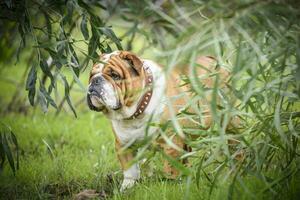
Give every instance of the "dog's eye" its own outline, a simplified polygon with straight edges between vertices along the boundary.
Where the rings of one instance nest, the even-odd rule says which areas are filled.
[[[121,78],[121,77],[117,72],[113,71],[111,71],[110,75],[112,78],[112,79],[116,80],[120,80]]]

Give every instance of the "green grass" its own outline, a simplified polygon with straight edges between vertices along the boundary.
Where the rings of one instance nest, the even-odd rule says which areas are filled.
[[[121,199],[138,199],[142,196],[149,200],[158,195],[167,199],[175,197],[180,198],[184,192],[184,188],[183,184],[170,183],[157,180],[146,181],[124,196],[117,193],[119,184],[112,184],[107,188],[110,181],[108,177],[112,175],[116,182],[120,182],[121,178],[120,168],[114,150],[114,141],[108,121],[94,113],[82,113],[76,121],[73,117],[63,115],[56,117],[52,114],[45,115],[41,113],[32,116],[28,116],[13,114],[6,116],[2,121],[10,126],[16,134],[20,144],[21,159],[20,160],[20,167],[15,177],[7,164],[0,176],[1,181],[0,185],[2,198],[8,197],[13,199],[16,198],[35,199],[51,197],[69,197],[83,189],[90,188],[100,191],[104,189],[109,192],[115,194],[112,198]],[[145,191],[148,191],[145,196]]]
[[[37,112],[34,115],[10,114],[4,117],[2,121],[11,127],[17,136],[20,146],[20,168],[14,176],[7,163],[4,170],[0,175],[0,199],[44,199],[48,198],[61,199],[69,199],[75,194],[85,189],[94,189],[105,192],[110,199],[209,199],[210,183],[203,175],[200,180],[200,187],[197,188],[193,178],[190,184],[187,184],[187,178],[183,177],[182,181],[167,181],[162,179],[162,173],[160,169],[161,158],[158,156],[154,157],[151,164],[156,166],[152,177],[146,177],[148,167],[142,168],[143,174],[142,181],[133,188],[121,195],[118,191],[119,185],[122,178],[118,161],[114,149],[114,138],[108,121],[99,114],[90,112],[82,112],[76,121],[73,116],[63,115],[56,116],[52,113],[45,114]],[[251,193],[254,194],[262,188],[266,186],[259,177],[251,176],[253,177],[244,177],[243,181],[247,186],[249,193],[235,190],[233,199],[252,199]],[[295,195],[299,194],[299,180],[296,175],[294,179],[290,182],[289,192],[283,194],[278,189],[276,195],[269,192],[258,195],[254,198],[265,199],[271,199],[277,196],[283,195],[289,199],[295,199]],[[228,196],[228,192],[229,186],[228,182],[220,182],[213,191],[211,199],[223,199]],[[186,191],[189,186],[189,192]]]
[[[55,195],[59,195],[67,190],[79,190],[84,187],[97,186],[106,174],[118,169],[118,164],[115,160],[114,150],[113,146],[114,141],[107,121],[95,116],[94,114],[84,114],[75,121],[73,117],[65,116],[58,117],[40,114],[41,115],[25,116],[10,115],[4,118],[4,123],[10,125],[16,134],[20,145],[21,158],[20,161],[20,168],[15,177],[7,166],[1,176],[1,188],[3,188],[1,194],[9,195],[10,194],[19,194],[28,191],[28,196],[42,197],[48,195],[46,190],[52,187],[55,189]]]

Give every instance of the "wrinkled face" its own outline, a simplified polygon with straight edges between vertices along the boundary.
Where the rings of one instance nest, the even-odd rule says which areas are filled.
[[[116,51],[110,54],[104,54],[100,56],[101,63],[95,63],[90,74],[87,98],[87,102],[90,108],[91,109],[97,111],[116,111],[121,109],[124,107],[130,107],[136,99],[141,90],[142,90],[144,78],[144,71],[142,66],[143,64],[141,60],[135,55],[129,52],[125,51]]]

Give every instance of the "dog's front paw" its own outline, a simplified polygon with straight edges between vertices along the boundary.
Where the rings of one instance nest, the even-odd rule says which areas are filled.
[[[121,186],[120,191],[123,192],[127,189],[128,189],[134,186],[134,185],[140,178],[140,171],[139,167],[137,163],[133,164],[133,165],[123,172],[124,176],[124,178]]]
[[[124,178],[124,179],[121,186],[120,191],[120,192],[124,192],[126,190],[134,186],[134,185],[137,181],[136,179],[128,178]]]

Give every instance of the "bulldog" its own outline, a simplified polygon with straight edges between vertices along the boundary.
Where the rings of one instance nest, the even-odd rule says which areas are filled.
[[[190,88],[187,86],[182,86],[181,73],[187,73],[176,69],[171,73],[167,75],[162,68],[158,64],[151,60],[141,58],[131,52],[125,51],[116,51],[109,54],[102,54],[98,63],[94,64],[90,73],[87,100],[88,105],[90,109],[99,112],[103,112],[111,121],[113,130],[115,137],[115,147],[122,169],[124,178],[120,190],[122,191],[133,186],[140,177],[140,169],[137,162],[131,162],[134,158],[135,152],[124,149],[156,133],[158,128],[154,126],[148,126],[149,121],[159,123],[168,120],[182,109],[188,101],[190,97],[186,93]],[[174,158],[180,157],[181,153],[190,149],[185,143],[185,134],[172,136],[171,140],[174,145],[167,145],[162,143],[162,147],[166,154]],[[216,63],[214,58],[206,56],[197,58],[196,63],[204,67],[198,69],[197,73],[204,76],[216,68]],[[210,97],[199,101],[203,109],[201,124],[204,130],[209,128],[212,121],[209,106]],[[163,167],[167,177],[174,178],[180,175],[178,171],[172,167],[166,160]],[[229,72],[224,69],[220,69],[216,71],[219,73],[221,78],[220,84],[225,84],[229,76]],[[213,87],[214,81],[208,77],[200,80],[205,87]],[[183,120],[179,123],[190,123]]]

